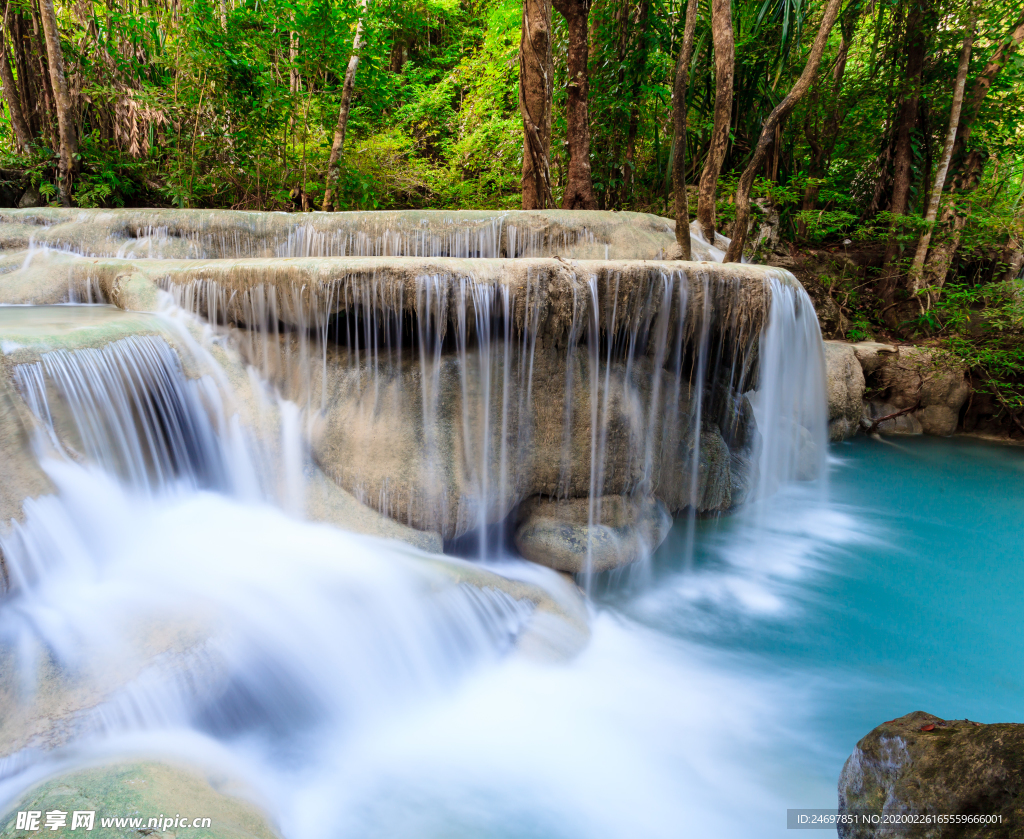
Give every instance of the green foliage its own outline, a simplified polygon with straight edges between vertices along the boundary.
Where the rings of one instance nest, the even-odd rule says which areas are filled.
[[[1024,414],[1024,290],[1018,282],[1000,282],[971,286],[959,284],[948,287],[931,313],[941,338],[940,345],[953,360],[964,365],[975,374],[978,391],[993,395],[1002,410],[1009,415]]]

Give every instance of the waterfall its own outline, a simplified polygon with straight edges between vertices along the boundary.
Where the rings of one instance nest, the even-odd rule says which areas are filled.
[[[39,362],[17,366],[14,377],[33,413],[41,421],[52,443],[60,447],[47,389],[48,382],[54,385],[63,404],[67,404],[85,456],[105,469],[126,479],[137,491],[182,480],[195,487],[224,487],[228,478],[210,419],[201,402],[216,395],[202,392],[202,383],[184,379],[178,357],[162,337],[132,336],[96,349],[83,349],[73,352],[60,350],[43,354]]]
[[[270,380],[319,420],[312,448],[320,466],[344,487],[385,514],[450,539],[503,522],[519,502],[534,495],[558,499],[590,498],[593,506],[604,496],[657,496],[669,510],[721,511],[742,502],[751,475],[741,474],[755,442],[743,395],[755,375],[756,347],[772,294],[771,283],[709,278],[705,273],[626,263],[540,263],[489,274],[489,263],[454,272],[417,274],[384,261],[362,270],[321,261],[289,263],[271,271],[255,266],[181,268],[161,279],[179,305],[214,322],[238,325],[247,357]],[[710,472],[701,465],[700,452],[711,445],[720,456]],[[792,305],[790,297],[770,305]]]
[[[25,457],[0,464],[19,503],[0,531],[0,803],[7,804],[45,775],[124,753],[201,757],[266,791],[267,806],[287,825],[310,824],[300,813],[304,795],[337,782],[349,800],[344,818],[358,824],[360,772],[347,762],[401,736],[402,726],[499,673],[558,680],[593,663],[553,669],[529,658],[575,656],[588,638],[587,594],[622,583],[623,565],[647,575],[646,561],[680,519],[692,553],[701,520],[754,507],[790,482],[821,476],[826,451],[822,346],[811,301],[791,275],[754,266],[664,260],[675,239],[670,221],[640,214],[434,212],[288,215],[201,211],[66,211],[0,211],[0,247],[29,249],[3,258],[0,302],[47,304],[0,308],[0,439]],[[566,707],[583,700],[566,679],[552,695]]]
[[[663,259],[675,240],[671,220],[640,213],[617,214],[555,211],[428,211],[289,214],[191,210],[63,210],[45,208],[34,210],[0,211],[0,250],[41,246],[91,257],[101,256],[134,259],[196,259],[310,257],[530,258],[558,256],[581,259]],[[698,242],[696,253],[714,259],[713,253]]]

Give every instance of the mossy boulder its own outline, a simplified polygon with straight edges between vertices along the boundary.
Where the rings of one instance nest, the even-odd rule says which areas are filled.
[[[115,763],[76,771],[51,778],[25,793],[0,820],[0,839],[15,839],[39,835],[62,836],[71,833],[74,811],[95,812],[93,830],[86,834],[81,826],[74,831],[99,839],[133,839],[152,833],[170,839],[178,835],[196,839],[275,839],[278,835],[265,814],[239,794],[244,792],[233,782],[217,773],[147,761]],[[41,813],[38,831],[17,828],[18,811]],[[189,821],[189,827],[149,828],[149,818],[175,818],[179,816]],[[45,824],[46,812],[66,813],[67,825],[50,831]],[[141,826],[102,826],[103,818],[142,819]],[[196,818],[209,820],[209,827],[191,827],[191,821]]]
[[[1024,724],[982,724],[966,720],[947,720],[919,711],[881,724],[859,741],[843,769],[839,781],[839,812],[950,814],[1000,817],[999,824],[844,825],[838,829],[841,839],[975,839],[1021,839],[1024,835]]]

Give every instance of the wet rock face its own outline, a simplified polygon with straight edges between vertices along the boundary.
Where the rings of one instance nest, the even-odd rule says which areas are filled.
[[[640,560],[649,555],[663,542],[671,527],[672,519],[662,502],[650,497],[635,499],[618,496],[604,496],[591,503],[590,499],[582,498],[558,501],[534,497],[524,502],[517,512],[518,524],[514,535],[516,547],[525,558],[566,573],[599,572],[614,569]]]
[[[649,359],[635,359],[631,365],[599,363],[595,377],[586,347],[570,352],[539,348],[529,361],[493,348],[440,357],[435,365],[379,360],[356,364],[350,353],[339,351],[328,356],[323,400],[315,391],[312,402],[325,404],[322,422],[313,434],[313,455],[320,467],[340,485],[377,510],[406,524],[454,538],[484,524],[502,521],[521,500],[534,496],[574,499],[639,492],[656,496],[671,514],[692,506],[702,513],[724,512],[744,500],[752,482],[757,435],[752,408],[743,396],[705,400],[704,412],[713,414],[727,434],[709,416],[703,424],[698,448],[694,445],[695,401],[689,388],[665,369],[656,374]]]
[[[887,827],[870,825],[841,826],[838,833],[842,839],[955,839],[1008,839],[1024,835],[1024,724],[981,724],[964,720],[948,721],[920,711],[881,724],[859,742],[842,770],[839,782],[839,808],[844,814],[857,810],[892,813],[983,815],[1001,817],[1001,823],[981,825],[960,824]]]
[[[298,214],[211,210],[67,210],[40,206],[41,199],[29,189],[18,205],[22,210],[0,211],[0,251],[26,249],[30,242],[71,249],[87,256],[121,256],[168,259],[201,259],[299,257],[384,256],[507,258],[558,256],[570,259],[666,259],[675,244],[674,221],[645,213],[598,211],[392,211]],[[696,236],[692,242],[693,260],[720,260],[726,241],[717,252]]]
[[[859,428],[882,434],[951,436],[959,426],[959,414],[971,391],[963,368],[950,363],[928,348],[890,345],[874,342],[849,343],[838,341],[825,341],[829,409],[829,437],[834,442],[853,437]]]
[[[946,362],[935,354],[923,348],[900,347],[898,353],[885,355],[875,372],[869,376],[869,385],[878,396],[874,400],[890,405],[897,410],[913,409],[912,414],[919,424],[923,433],[935,436],[950,436],[956,431],[960,411],[970,392],[964,369]]]
[[[252,793],[239,784],[224,777],[222,773],[149,761],[116,763],[70,772],[43,782],[27,793],[3,816],[0,838],[50,834],[45,821],[47,813],[56,811],[66,816],[65,825],[55,829],[54,835],[92,830],[92,835],[111,837],[153,835],[193,835],[211,839],[275,839],[279,835],[266,816],[246,798],[252,799]],[[142,828],[102,828],[101,818],[142,817]],[[18,811],[39,813],[37,833],[17,826]],[[73,824],[75,811],[86,814],[93,813],[93,822]],[[171,823],[162,822],[152,829],[148,819],[169,816]],[[189,820],[186,828],[172,824],[177,813]],[[196,816],[209,819],[209,823],[192,826],[192,819]]]
[[[865,382],[864,372],[852,345],[843,342],[835,341],[824,341],[826,363],[829,431],[829,439],[834,442],[848,439],[857,433],[862,413]]]

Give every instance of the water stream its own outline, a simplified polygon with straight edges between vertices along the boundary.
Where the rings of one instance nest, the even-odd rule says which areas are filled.
[[[138,333],[92,347],[33,350],[25,334],[56,317],[71,331],[122,322],[113,307],[5,308],[0,325],[23,330],[2,349],[16,363],[11,379],[36,423],[34,451],[54,492],[26,502],[25,519],[0,538],[5,573],[0,601],[0,653],[21,717],[0,721],[9,755],[0,762],[0,811],[41,778],[124,754],[199,762],[242,780],[287,839],[315,836],[362,839],[586,839],[783,836],[787,807],[835,807],[838,772],[857,739],[881,721],[914,710],[993,721],[1019,718],[1021,640],[1014,621],[1024,579],[1015,569],[1022,498],[1024,451],[966,441],[865,439],[826,449],[821,340],[809,298],[780,275],[753,286],[734,276],[645,268],[645,279],[627,292],[621,273],[597,271],[563,282],[564,324],[542,328],[537,294],[552,294],[555,282],[489,283],[456,272],[415,277],[415,309],[401,292],[339,272],[320,285],[273,286],[254,268],[236,272],[241,291],[211,279],[165,284],[164,313]],[[535,603],[465,576],[482,566],[568,602],[566,580],[512,554],[504,517],[524,496],[516,454],[545,433],[552,441],[550,495],[588,496],[592,524],[597,495],[652,491],[656,440],[672,449],[669,473],[694,500],[717,454],[749,470],[746,502],[727,516],[705,517],[684,509],[663,546],[638,571],[583,575],[592,638],[574,659],[553,661],[528,654],[523,638],[552,630]],[[387,427],[398,422],[388,391],[405,410],[417,409],[427,487],[453,463],[435,424],[460,441],[467,474],[448,543],[476,565],[304,519],[303,484],[317,464],[305,432],[344,397]],[[241,382],[220,365],[231,339],[248,348],[249,370]],[[634,475],[609,491],[616,444]],[[756,417],[756,442],[727,427],[744,410]],[[78,707],[43,737],[33,717]],[[490,248],[516,239],[508,225],[481,233]],[[399,505],[388,484],[374,496],[384,513]],[[232,332],[218,325],[233,305],[241,314]],[[288,253],[308,252],[312,239],[296,239]],[[450,510],[424,504],[434,524]],[[328,398],[328,374],[343,384]]]

